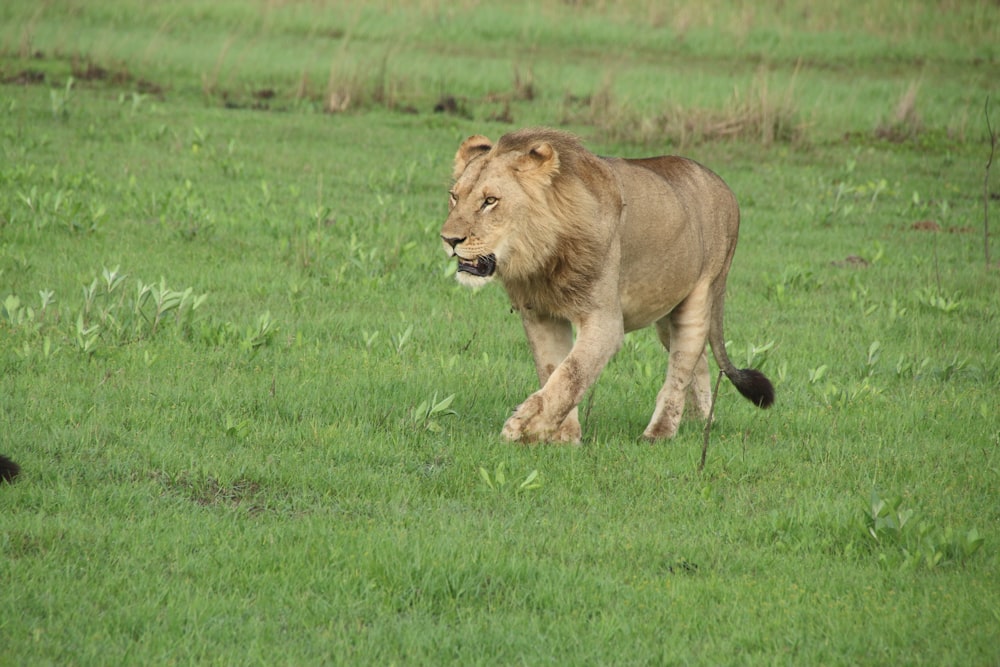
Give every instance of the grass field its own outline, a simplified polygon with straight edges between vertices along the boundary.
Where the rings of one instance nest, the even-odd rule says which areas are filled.
[[[721,2],[400,2],[8,2],[0,10],[0,451],[21,463],[22,476],[0,489],[0,664],[865,664],[1000,665],[1000,251],[993,231],[987,267],[985,221],[998,225],[997,163],[988,179],[987,96],[994,132],[1000,124],[1000,6],[995,2]],[[703,472],[701,423],[686,422],[675,440],[650,446],[640,441],[667,363],[652,331],[633,333],[583,403],[582,447],[512,446],[498,437],[503,420],[534,388],[535,374],[520,324],[499,287],[472,293],[457,286],[439,240],[453,155],[461,139],[534,124],[575,130],[595,152],[637,156],[681,151],[722,174],[742,202],[743,226],[727,294],[727,337],[734,362],[762,367],[777,386],[776,406],[760,412],[723,384]]]

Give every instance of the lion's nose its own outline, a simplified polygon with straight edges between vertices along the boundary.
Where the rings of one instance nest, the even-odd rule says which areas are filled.
[[[466,240],[466,237],[449,237],[441,235],[442,240],[447,244],[454,250],[457,246],[459,244]]]

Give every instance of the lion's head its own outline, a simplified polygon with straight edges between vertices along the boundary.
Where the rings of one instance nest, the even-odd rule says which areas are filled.
[[[454,184],[449,193],[449,215],[441,230],[444,251],[458,260],[457,280],[467,286],[480,286],[499,276],[507,285],[541,276],[550,279],[567,265],[590,266],[593,254],[586,249],[587,231],[567,225],[568,221],[593,219],[597,201],[576,174],[587,172],[576,164],[589,155],[573,136],[557,131],[531,130],[504,135],[495,145],[487,137],[476,135],[465,140],[456,153],[453,174]]]

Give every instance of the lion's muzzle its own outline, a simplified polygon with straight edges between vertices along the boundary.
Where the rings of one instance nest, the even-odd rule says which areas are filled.
[[[446,236],[442,234],[441,238],[444,242],[446,251],[457,259],[458,263],[458,272],[467,273],[473,276],[481,278],[488,278],[492,277],[496,270],[497,260],[496,255],[492,253],[471,258],[462,257],[459,253],[458,246],[466,241],[466,237],[458,238]]]
[[[496,257],[492,254],[479,257],[474,260],[468,260],[458,257],[458,271],[468,273],[474,276],[485,278],[491,277],[496,269]]]

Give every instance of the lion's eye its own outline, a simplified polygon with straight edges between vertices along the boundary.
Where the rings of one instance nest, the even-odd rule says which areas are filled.
[[[498,198],[493,196],[488,196],[483,199],[482,209],[486,209],[486,208],[494,205],[498,202]]]
[[[457,203],[457,199],[456,195],[452,192],[449,192],[449,205],[450,207],[454,207]]]

